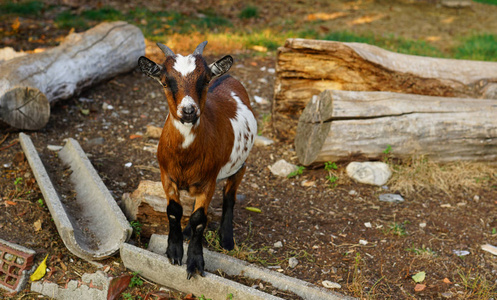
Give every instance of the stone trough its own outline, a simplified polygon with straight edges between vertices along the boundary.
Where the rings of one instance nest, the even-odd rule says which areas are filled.
[[[187,293],[192,293],[214,299],[226,299],[228,294],[232,294],[234,299],[282,299],[272,295],[213,274],[213,272],[220,270],[228,275],[260,280],[270,284],[278,290],[291,292],[305,299],[335,300],[344,299],[355,299],[316,286],[307,282],[284,275],[277,272],[253,265],[230,256],[204,249],[205,269],[207,270],[205,278],[198,275],[190,280],[186,280],[186,255],[184,257],[183,266],[172,265],[164,255],[167,247],[167,235],[152,235],[148,250],[143,249],[124,243],[121,249],[121,257],[124,264],[127,268],[154,282]],[[188,245],[184,244],[186,254]]]
[[[82,149],[75,139],[69,138],[63,148],[59,151],[58,156],[61,160],[61,164],[70,167],[70,179],[73,189],[76,193],[76,197],[72,198],[67,195],[60,195],[61,191],[56,190],[29,136],[20,132],[19,138],[22,147],[43,195],[60,235],[66,246],[72,253],[86,260],[99,260],[104,259],[116,253],[120,247],[131,235],[132,229],[125,217]],[[57,177],[62,174],[53,174]]]

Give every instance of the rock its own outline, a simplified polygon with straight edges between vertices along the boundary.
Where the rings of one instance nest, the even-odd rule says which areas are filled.
[[[494,246],[489,244],[486,244],[481,246],[481,249],[490,253],[494,255],[497,255],[497,247]]]
[[[281,159],[269,167],[269,168],[271,172],[272,173],[277,176],[286,177],[293,172],[294,172],[299,168],[295,165],[287,162],[283,159]]]
[[[269,101],[262,97],[258,96],[254,96],[254,101],[259,104],[265,105],[269,104]]]
[[[289,267],[291,268],[295,268],[298,264],[299,262],[295,257],[291,257],[289,260]]]
[[[452,298],[454,295],[453,293],[449,292],[445,292],[441,294],[442,297],[448,299]]]
[[[47,148],[48,150],[53,151],[59,151],[64,147],[57,145],[48,145]]]
[[[372,224],[369,222],[367,222],[363,224],[366,226],[364,227],[368,228],[372,228]]]
[[[442,0],[441,3],[443,6],[451,8],[461,8],[470,7],[472,3],[471,2],[473,1],[469,0]]]
[[[369,243],[365,240],[361,240],[363,239],[359,240],[359,244],[362,245],[366,245]]]
[[[424,222],[422,223],[420,223],[419,226],[421,228],[425,228],[427,224]]]
[[[304,180],[301,182],[301,186],[306,187],[314,187],[316,186],[316,182],[314,181]]]
[[[268,146],[274,143],[274,141],[266,137],[262,136],[256,135],[254,143],[255,146]]]
[[[277,242],[273,244],[274,248],[282,248],[283,246],[282,242],[280,241]]]
[[[101,145],[105,143],[105,139],[102,137],[96,137],[98,138],[94,138],[87,141],[86,144],[88,146],[92,146]]]
[[[322,285],[327,288],[332,289],[340,289],[341,287],[341,285],[335,282],[327,281],[329,280],[324,280],[323,282],[322,280]]]
[[[466,256],[470,254],[470,252],[466,250],[452,250],[453,253],[458,256]]]
[[[379,200],[385,202],[397,202],[397,203],[405,201],[404,200],[404,199],[401,195],[395,194],[382,194],[379,196]]]
[[[350,190],[349,193],[349,195],[354,196],[358,195],[357,191],[353,190]]]
[[[382,186],[388,181],[392,174],[388,165],[382,162],[351,162],[346,168],[347,175],[357,181],[361,183],[369,184],[373,185]]]

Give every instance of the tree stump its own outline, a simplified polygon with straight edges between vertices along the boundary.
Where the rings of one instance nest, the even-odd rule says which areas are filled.
[[[388,51],[372,45],[357,43],[345,43],[329,41],[300,39],[288,39],[283,47],[278,48],[276,69],[277,75],[275,83],[275,96],[273,104],[273,120],[275,129],[282,131],[294,126],[305,106],[312,97],[327,89],[361,91],[387,91],[434,96],[472,98],[485,98],[496,97],[495,86],[497,82],[497,62],[487,62],[434,58],[401,54]],[[494,88],[489,87],[494,84]]]
[[[94,84],[111,78],[121,73],[128,72],[136,67],[139,56],[144,55],[145,49],[144,36],[138,28],[125,22],[103,23],[85,32],[71,34],[58,46],[40,53],[29,54],[13,58],[0,63],[0,120],[16,128],[32,130],[36,130],[44,127],[48,121],[50,112],[50,103],[62,99],[66,99],[81,92],[85,88]]]
[[[443,162],[464,160],[475,161],[495,161],[497,157],[497,100],[485,99],[450,98],[386,92],[362,92],[327,90],[311,99],[300,118],[295,139],[295,146],[300,163],[304,165],[320,162],[348,160],[358,157],[371,160],[379,159],[387,148],[391,148],[391,152],[395,157],[406,158],[415,155],[423,155],[437,162]]]

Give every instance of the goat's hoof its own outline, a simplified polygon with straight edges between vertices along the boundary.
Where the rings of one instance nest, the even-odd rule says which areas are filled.
[[[233,237],[224,237],[221,233],[220,235],[220,240],[222,248],[226,250],[230,251],[234,249],[234,242]]]
[[[188,281],[198,270],[198,272],[203,278],[205,276],[204,267],[204,260],[202,255],[195,255],[192,257],[188,256],[187,263],[187,277]]]
[[[167,256],[170,260],[173,265],[177,265],[181,266],[182,265],[183,251],[184,251],[182,245],[180,245],[172,244],[168,245],[166,253]]]

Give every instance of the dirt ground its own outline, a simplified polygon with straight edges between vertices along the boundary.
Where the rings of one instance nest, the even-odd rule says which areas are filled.
[[[276,142],[268,147],[254,147],[247,163],[248,169],[239,192],[242,196],[235,209],[234,233],[239,249],[237,256],[320,286],[326,280],[337,282],[342,286],[337,292],[366,299],[489,299],[497,297],[497,257],[480,249],[483,244],[497,245],[497,174],[477,176],[474,180],[480,182],[476,187],[464,187],[446,192],[434,187],[404,194],[406,201],[398,204],[379,202],[378,195],[397,191],[384,187],[373,187],[347,180],[344,172],[347,162],[338,162],[338,184],[332,188],[325,178],[328,173],[320,166],[306,169],[299,177],[290,179],[273,176],[267,167],[282,158],[293,163],[298,164],[293,145],[274,136],[269,119],[274,86],[275,53],[255,55],[245,51],[234,53],[235,63],[230,72],[244,84],[253,100],[255,95],[267,99],[266,103],[254,103],[261,133]],[[53,104],[49,124],[43,130],[28,132],[45,162],[53,161],[56,155],[47,149],[47,145],[63,145],[64,139],[72,137],[79,142],[118,203],[123,194],[135,190],[142,179],[160,181],[155,154],[147,150],[157,145],[157,140],[145,138],[146,125],[162,126],[167,114],[167,104],[159,85],[136,70],[97,85],[72,98]],[[433,1],[337,1],[333,4],[323,1],[297,1],[291,5],[285,5],[285,1],[254,1],[264,13],[252,26],[276,26],[275,10],[301,23],[306,19],[294,17],[320,12],[344,11],[345,16],[318,23],[318,30],[352,29],[356,33],[377,32],[430,41],[436,46],[449,47],[464,33],[479,31],[497,34],[497,7],[475,3],[468,9],[443,9]],[[2,125],[0,135],[0,238],[37,250],[37,262],[49,253],[50,280],[63,284],[99,267],[84,261],[67,251],[59,236],[18,141],[18,130]],[[49,15],[37,20],[23,19],[26,29],[16,36],[6,35],[13,18],[3,18],[0,39],[0,47],[13,46],[17,49],[30,50],[42,45],[27,39],[31,35],[44,33],[43,45],[54,45],[67,31],[54,29]],[[173,1],[170,6],[186,14],[214,5],[217,1]],[[241,1],[223,1],[218,10],[238,27],[237,13],[243,5]],[[115,276],[128,274],[119,258],[115,257],[101,262],[105,270]],[[143,286],[126,289],[136,299],[142,299],[151,291],[159,291],[159,286],[146,282]],[[12,296],[0,290],[0,299],[40,299],[37,294],[29,292],[29,285],[23,292]],[[216,212],[221,209],[222,200],[218,189],[211,204]],[[419,272],[426,272],[422,288],[411,277]],[[144,247],[148,241],[146,237],[133,237],[131,242]],[[294,268],[289,268],[289,257],[296,257],[300,263]],[[161,1],[147,1],[151,8],[161,9]],[[292,295],[274,291],[280,298],[295,299]],[[205,52],[209,62],[215,59],[207,46]],[[250,212],[243,207],[257,207],[262,213]],[[172,292],[171,297],[181,298],[185,296]],[[304,181],[315,182],[314,186],[303,185]],[[283,242],[281,249],[274,246],[275,242]],[[141,5],[140,1],[131,1],[132,5]],[[215,219],[210,228],[217,227]],[[118,5],[110,0],[107,5]],[[463,250],[470,254],[461,255]]]

